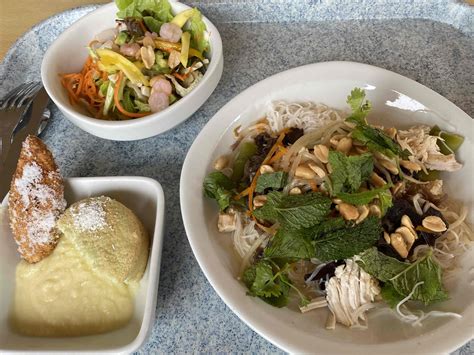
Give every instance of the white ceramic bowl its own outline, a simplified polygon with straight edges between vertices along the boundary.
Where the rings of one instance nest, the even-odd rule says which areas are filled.
[[[5,198],[0,208],[0,345],[0,352],[53,352],[67,353],[98,352],[131,353],[140,347],[146,339],[153,326],[157,296],[163,237],[164,214],[165,208],[163,191],[160,184],[151,178],[139,177],[88,177],[84,178],[69,178],[65,180],[65,195],[68,205],[87,197],[103,195],[109,196],[121,202],[135,213],[143,223],[152,240],[147,267],[135,298],[135,309],[131,321],[124,327],[114,331],[102,334],[83,337],[43,338],[22,336],[12,332],[8,326],[8,317],[13,295],[15,279],[15,269],[20,259],[16,250],[16,246],[8,224],[7,198]]]
[[[107,121],[94,118],[78,107],[70,104],[66,90],[62,86],[58,75],[62,73],[80,72],[88,55],[86,47],[95,36],[104,30],[115,27],[117,7],[113,2],[97,9],[79,20],[61,34],[48,49],[42,61],[41,72],[42,81],[50,97],[69,120],[82,129],[99,137],[112,140],[136,140],[151,137],[169,130],[187,119],[206,101],[216,87],[221,77],[223,69],[222,43],[220,35],[217,29],[207,18],[203,17],[209,38],[210,48],[210,63],[202,80],[196,88],[189,94],[163,111],[142,118],[120,121]],[[174,14],[190,8],[189,6],[170,0]]]
[[[451,298],[433,308],[460,313],[463,319],[444,318],[428,319],[423,327],[414,327],[402,323],[390,315],[369,317],[369,330],[352,330],[338,325],[334,331],[327,331],[324,326],[327,314],[325,309],[301,314],[297,309],[275,308],[256,298],[246,296],[246,287],[236,280],[239,268],[239,260],[232,248],[231,235],[218,232],[216,226],[218,212],[217,203],[203,196],[202,183],[204,178],[212,169],[213,161],[220,155],[226,153],[233,142],[232,129],[238,125],[245,126],[263,116],[269,102],[279,99],[294,101],[306,101],[321,102],[340,109],[347,108],[345,101],[348,94],[355,87],[365,88],[367,95],[374,107],[368,119],[399,127],[405,127],[419,123],[437,124],[442,128],[462,134],[466,139],[458,154],[459,159],[465,164],[461,171],[446,175],[446,185],[451,196],[463,201],[471,211],[470,218],[473,222],[474,160],[472,156],[474,138],[473,123],[470,117],[453,104],[435,92],[412,80],[386,70],[362,64],[347,62],[329,62],[305,66],[286,71],[262,81],[243,92],[222,108],[207,124],[196,139],[187,156],[182,170],[180,192],[181,207],[184,224],[193,252],[208,280],[229,308],[253,329],[272,343],[291,353],[321,353],[342,354],[357,353],[388,354],[443,353],[456,349],[471,338],[474,324],[474,250],[469,250],[462,259],[458,277],[446,285]]]

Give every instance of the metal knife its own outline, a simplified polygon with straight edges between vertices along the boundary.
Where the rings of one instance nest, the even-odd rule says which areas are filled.
[[[24,127],[19,130],[14,137],[4,164],[0,164],[0,201],[2,201],[8,192],[10,188],[12,177],[15,171],[23,142],[29,134],[36,135],[44,129],[45,123],[49,117],[49,115],[45,118],[44,112],[49,102],[49,97],[45,89],[41,88],[36,95],[32,102],[30,118],[26,123]]]

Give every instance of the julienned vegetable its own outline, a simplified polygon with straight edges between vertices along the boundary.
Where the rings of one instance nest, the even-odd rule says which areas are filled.
[[[88,45],[89,56],[81,73],[61,74],[61,82],[67,91],[72,104],[84,106],[95,118],[117,120],[139,118],[162,110],[187,95],[198,86],[209,62],[206,58],[209,45],[206,36],[206,28],[199,10],[192,8],[173,15],[168,0],[115,0],[119,10],[116,28],[102,32]]]
[[[320,104],[304,104],[292,111],[292,105],[281,102],[263,119],[243,130],[235,130],[237,142],[230,153],[218,158],[214,166],[218,170],[209,174],[204,181],[205,194],[219,203],[218,229],[222,232],[232,232],[235,249],[242,259],[239,277],[247,287],[249,295],[257,297],[274,306],[283,307],[289,303],[293,294],[299,298],[302,312],[324,307],[330,310],[327,327],[332,329],[336,322],[348,326],[367,326],[366,310],[376,307],[391,307],[399,318],[414,325],[419,324],[428,316],[460,316],[454,313],[438,312],[424,314],[420,308],[413,312],[409,309],[446,300],[450,296],[443,285],[443,276],[455,271],[456,255],[461,255],[473,238],[471,230],[464,220],[467,213],[444,194],[439,171],[450,172],[462,168],[454,154],[464,138],[435,127],[415,126],[407,130],[371,126],[367,119],[371,106],[362,89],[354,89],[346,100],[353,111],[343,119],[343,114]],[[302,126],[294,127],[287,122],[297,122]]]

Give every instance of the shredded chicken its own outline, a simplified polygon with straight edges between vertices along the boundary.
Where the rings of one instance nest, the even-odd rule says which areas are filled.
[[[227,213],[220,213],[218,219],[218,228],[219,232],[232,232],[236,230],[237,218],[236,213],[234,212],[231,212]]]
[[[424,165],[426,169],[444,171],[456,171],[462,168],[462,164],[457,162],[454,154],[445,155],[441,153],[436,141],[442,138],[429,135],[430,127],[423,125],[419,126],[415,126],[407,130],[399,130],[397,133],[397,139],[402,149],[407,149],[414,157],[416,161]]]
[[[359,318],[365,321],[365,314],[358,311],[362,305],[373,302],[375,298],[380,292],[378,281],[363,270],[351,259],[347,259],[345,265],[338,266],[335,271],[335,275],[326,283],[326,287],[328,307],[335,316],[337,322],[349,326],[359,324]]]

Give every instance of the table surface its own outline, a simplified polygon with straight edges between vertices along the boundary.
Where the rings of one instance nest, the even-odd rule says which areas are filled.
[[[22,0],[18,1],[0,0],[0,60],[3,59],[7,51],[17,38],[38,22],[42,21],[56,13],[72,8],[88,4],[94,4],[111,2],[108,0],[60,0],[42,1],[40,7],[37,0]]]
[[[25,32],[35,24],[49,17],[56,13],[72,8],[88,4],[108,3],[111,0],[55,0],[42,2],[39,8],[37,0],[20,0],[15,1],[1,0],[0,3],[0,60],[3,59],[7,51],[19,36]],[[474,5],[474,0],[466,0],[467,3]],[[16,16],[21,13],[23,16]]]
[[[310,63],[334,60],[352,60],[382,67],[416,80],[443,95],[470,115],[474,116],[474,102],[470,93],[472,89],[467,78],[473,74],[474,44],[472,38],[454,27],[437,21],[417,19],[378,19],[335,21],[323,17],[319,22],[279,23],[268,21],[249,23],[228,23],[242,14],[243,2],[233,3],[228,0],[203,0],[202,9],[218,27],[223,40],[226,69],[216,90],[206,103],[185,123],[159,136],[136,142],[120,142],[106,141],[90,135],[74,126],[51,104],[52,118],[42,137],[52,150],[64,176],[142,175],[154,178],[162,183],[167,203],[165,236],[156,319],[151,335],[140,351],[144,353],[155,351],[166,353],[173,352],[277,352],[278,350],[247,327],[219,298],[205,278],[194,257],[187,241],[180,214],[178,182],[184,158],[193,140],[211,117],[227,102],[244,89],[264,78],[286,69]],[[87,10],[57,16],[53,21],[38,27],[16,46],[0,65],[0,97],[20,82],[39,79],[39,66],[44,52],[54,38]],[[21,31],[17,24],[17,36],[36,22],[60,9],[85,4],[89,0],[54,0],[55,4],[43,2],[40,9],[30,6],[32,15],[24,14]],[[18,0],[14,1],[0,0],[0,33],[3,47],[0,58],[4,56],[8,40],[5,29],[9,27],[5,20],[32,4],[33,0]],[[303,5],[289,14],[283,6],[272,9],[290,17],[308,13]],[[456,354],[472,354],[472,343],[468,343]],[[318,38],[310,47],[305,41],[294,41],[295,38]],[[291,51],[283,45],[275,49],[271,44],[293,42]],[[418,10],[426,6],[424,0],[414,0]],[[242,60],[242,52],[254,54],[247,60]],[[329,12],[327,3],[313,0]],[[257,17],[268,12],[247,12]],[[255,33],[259,33],[254,41],[248,41]],[[377,5],[375,0],[364,0],[368,3]]]

